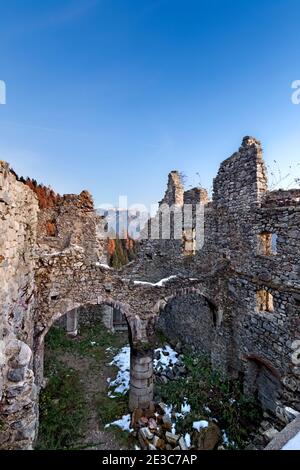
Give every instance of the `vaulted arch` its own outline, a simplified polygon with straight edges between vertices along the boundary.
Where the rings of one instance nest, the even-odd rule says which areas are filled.
[[[205,292],[198,288],[191,287],[189,288],[179,288],[170,295],[158,301],[154,308],[157,315],[157,328],[163,331],[166,336],[174,342],[179,341],[183,344],[192,345],[201,353],[210,357],[213,347],[213,342],[222,321],[222,313],[215,303],[207,296]]]

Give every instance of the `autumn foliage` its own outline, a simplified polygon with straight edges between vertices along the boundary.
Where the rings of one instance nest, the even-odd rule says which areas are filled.
[[[38,184],[35,179],[19,177],[15,171],[11,168],[11,172],[15,175],[16,179],[26,185],[37,195],[40,209],[44,209],[54,207],[57,203],[60,198],[60,195],[54,192],[51,187],[45,186],[42,184]]]
[[[56,205],[60,197],[59,195],[55,193],[52,189],[36,182],[36,180],[28,178],[26,180],[22,178],[20,178],[20,182],[21,181],[23,180],[24,184],[25,184],[32,189],[37,196],[38,198],[39,204],[39,208],[41,209],[45,209],[53,207]]]
[[[134,241],[127,234],[127,238],[123,239],[116,238],[114,239],[108,239],[108,247],[109,265],[117,269],[125,265],[129,262],[135,259],[136,253],[136,245]]]

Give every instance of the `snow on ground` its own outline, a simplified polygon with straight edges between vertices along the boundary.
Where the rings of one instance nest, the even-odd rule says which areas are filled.
[[[172,412],[173,408],[173,405],[161,404],[161,408],[162,407],[165,414],[171,417]]]
[[[170,276],[162,279],[156,283],[153,283],[145,281],[134,281],[134,284],[137,285],[148,285],[154,287],[160,287],[164,286],[165,283],[172,279],[174,279],[178,276],[174,275],[172,275]]]
[[[169,367],[171,367],[178,362],[178,353],[174,350],[168,345],[165,345],[163,348],[159,348],[155,350],[155,354],[160,351],[160,359],[154,359],[154,370],[158,372],[162,372],[163,371]]]
[[[191,406],[188,404],[187,399],[185,396],[184,401],[184,402],[181,406],[181,413],[185,415],[186,414],[190,413],[191,409]]]
[[[229,439],[225,430],[222,430],[222,434],[223,442],[226,446],[227,445],[230,443],[229,440]]]
[[[130,347],[131,346],[127,345],[120,349],[113,359],[109,364],[110,366],[115,365],[119,369],[117,375],[117,376],[114,380],[108,379],[109,387],[109,391],[108,396],[114,399],[115,395],[113,394],[125,394],[129,390],[130,374]],[[157,349],[160,353],[160,360],[154,359],[154,369],[161,372],[169,367],[171,367],[178,362],[177,354],[168,344],[162,348]],[[112,352],[112,347],[106,349],[107,352]]]
[[[131,419],[131,415],[129,414],[127,415],[123,415],[122,418],[111,423],[105,425],[105,428],[107,428],[113,425],[118,427],[124,431],[132,432],[133,430],[134,429],[130,428]]]
[[[284,407],[286,412],[289,414],[291,414],[295,419],[300,413],[298,411],[290,407],[286,406]]]
[[[202,408],[207,412],[205,413],[211,414],[211,409],[207,406],[206,405]]]
[[[108,397],[115,398],[114,393],[123,395],[129,390],[130,376],[130,346],[127,345],[120,349],[109,364],[110,366],[115,365],[118,369],[117,377],[113,380],[109,377],[107,380],[109,387]],[[164,347],[156,349],[154,353],[160,352],[160,359],[154,359],[154,370],[161,372],[177,363],[178,361],[178,353],[166,344]],[[177,419],[186,417],[191,411],[191,407],[188,402],[188,398],[184,397],[180,412],[173,413],[173,405],[164,404],[163,408],[166,415],[172,417],[172,433],[176,435],[176,423]],[[115,421],[105,426],[106,428],[112,425],[117,426],[124,430],[131,432],[130,423],[130,414],[124,416],[119,420]],[[300,432],[297,438],[297,436],[288,443],[283,449],[288,450],[292,446],[293,450],[300,449]],[[199,432],[202,429],[207,428],[209,424],[207,420],[193,421],[193,428]],[[191,437],[189,433],[185,433],[184,439],[187,447],[191,447]],[[224,430],[223,432],[223,440],[225,445],[230,442]],[[110,347],[105,350],[110,353],[114,350]],[[210,407],[204,407],[207,412],[211,413]]]
[[[186,433],[184,437],[184,440],[187,447],[190,448],[191,446],[191,437],[189,433]]]
[[[176,412],[175,415],[176,420],[180,418],[183,418],[187,416],[191,411],[191,406],[188,404],[187,399],[185,396],[183,404],[181,406],[181,412]]]
[[[112,398],[114,397],[113,393],[120,394],[125,394],[129,390],[130,374],[130,347],[131,346],[127,345],[120,349],[113,359],[109,364],[110,366],[115,365],[118,369],[117,377],[113,380],[109,379],[109,388],[114,390],[110,390],[108,395]],[[165,347],[155,350],[160,352],[160,360],[154,359],[154,369],[161,372],[170,367],[171,367],[178,362],[178,354],[168,345],[163,346]],[[111,348],[107,348],[106,352],[110,352],[113,350]]]
[[[178,419],[186,417],[190,412],[191,411],[191,407],[188,403],[186,398],[184,398],[184,402],[181,406],[181,412],[177,412],[173,413],[173,405],[170,405],[164,404],[164,406],[161,405],[166,415],[170,417],[172,422],[172,426],[171,430],[172,434],[176,434],[176,424]]]
[[[105,269],[110,270],[112,269],[109,265],[105,263],[95,262],[94,265],[98,267],[101,267]]]
[[[283,446],[282,450],[300,450],[300,431],[298,434]]]
[[[109,387],[110,389],[114,389],[108,392],[108,396],[114,399],[115,395],[112,393],[121,394],[125,394],[129,390],[130,374],[130,347],[131,346],[127,345],[122,348],[119,351],[114,357],[112,361],[109,364],[110,366],[115,365],[119,369],[117,375],[117,376],[114,380],[108,379]]]
[[[193,422],[193,429],[197,430],[198,432],[202,429],[208,427],[209,424],[208,421],[204,420],[200,420],[202,421],[197,421]]]

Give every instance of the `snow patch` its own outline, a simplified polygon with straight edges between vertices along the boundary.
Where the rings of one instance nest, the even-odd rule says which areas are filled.
[[[289,441],[283,446],[282,450],[300,450],[300,431],[296,436]]]
[[[154,287],[163,287],[165,283],[172,279],[174,279],[178,276],[174,275],[171,275],[170,277],[164,278],[159,281],[155,283],[153,283],[146,281],[134,281],[134,284],[137,285],[148,285]]]
[[[121,348],[121,349],[109,364],[110,366],[114,365],[118,367],[118,371],[116,379],[109,382],[109,388],[114,388],[113,393],[116,393],[124,395],[129,389],[130,375],[130,346],[128,345]],[[115,397],[110,389],[108,395],[111,399]]]
[[[205,411],[209,414],[211,414],[211,409],[207,406],[206,405],[203,407],[204,411]]]
[[[190,448],[191,446],[191,437],[189,433],[186,433],[184,437],[184,440],[187,447]]]
[[[95,262],[94,265],[98,267],[101,267],[105,269],[109,270],[113,269],[107,264],[98,262]]]
[[[295,417],[297,417],[299,414],[300,413],[296,410],[290,407],[286,406],[284,407],[286,411],[286,412],[294,416]]]
[[[127,415],[123,415],[122,418],[111,423],[105,425],[105,428],[107,428],[113,425],[118,427],[124,431],[132,432],[133,430],[134,429],[130,428],[131,420],[131,415],[129,414]]]
[[[162,348],[155,349],[155,353],[159,352],[160,354],[160,359],[154,359],[154,363],[153,363],[155,371],[160,372],[164,371],[165,370],[169,367],[171,367],[178,362],[178,353],[174,350],[168,345],[166,345]]]
[[[191,410],[191,406],[188,404],[186,396],[184,399],[184,403],[181,406],[181,413],[184,415],[189,414]]]
[[[202,429],[207,428],[209,424],[208,421],[204,420],[200,420],[202,421],[197,421],[193,422],[193,429],[197,430],[198,432]]]

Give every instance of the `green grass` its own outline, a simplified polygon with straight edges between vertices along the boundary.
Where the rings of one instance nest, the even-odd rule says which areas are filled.
[[[99,394],[97,398],[97,410],[99,418],[103,423],[105,425],[113,422],[119,419],[124,415],[129,414],[128,403],[128,394],[124,395],[113,394],[117,397],[115,398],[109,398],[107,395]],[[131,434],[126,431],[121,430],[119,427],[113,425],[108,428],[107,432],[112,432],[119,444],[123,449],[133,449],[135,444],[137,443],[136,438]]]
[[[116,398],[111,398],[106,395],[99,393],[97,397],[96,396],[97,411],[99,418],[104,425],[112,422],[122,417],[123,415],[128,413],[128,395],[116,396]]]
[[[56,327],[51,328],[47,336],[47,347],[52,351],[66,351],[83,356],[88,356],[97,360],[105,360],[106,356],[106,348],[110,347],[115,348],[120,348],[124,343],[123,336],[109,332],[102,324],[91,327],[81,327],[78,336],[74,338],[70,338],[62,328]]]
[[[163,347],[164,345],[169,343],[168,339],[164,332],[162,330],[158,329],[157,329],[155,333],[155,346],[156,348]]]
[[[164,385],[156,386],[156,394],[165,402],[173,405],[175,410],[180,412],[181,405],[186,397],[188,402],[191,406],[191,412],[186,418],[179,420],[176,429],[178,433],[189,432],[192,428],[193,421],[203,419],[208,420],[210,416],[216,418],[221,429],[225,429],[230,441],[235,443],[228,446],[230,448],[244,449],[247,444],[250,432],[256,429],[261,420],[261,410],[257,401],[248,399],[243,396],[241,383],[237,380],[233,381],[224,378],[218,370],[213,370],[206,358],[196,358],[189,354],[184,354],[184,361],[187,368],[187,377],[174,381],[170,381]],[[210,408],[211,414],[206,410],[206,406]]]
[[[121,430],[120,428],[115,426],[111,426],[111,428],[110,428],[118,442],[120,446],[123,450],[129,450],[134,449],[134,446],[138,443],[135,437],[131,434],[126,431]]]
[[[36,449],[51,449],[55,450],[64,449],[82,449],[82,439],[85,433],[90,410],[86,402],[84,387],[80,373],[64,365],[57,357],[62,356],[66,352],[75,356],[85,357],[90,359],[88,366],[90,371],[95,369],[97,375],[102,362],[104,367],[109,360],[106,348],[111,347],[113,353],[124,346],[124,335],[110,333],[103,325],[99,324],[91,328],[82,327],[77,338],[69,338],[63,329],[55,326],[51,328],[46,338],[46,349],[44,369],[48,382],[46,388],[40,393],[40,422],[38,439]],[[95,399],[96,407],[100,423],[106,424],[116,420],[128,413],[128,396],[122,396],[112,399],[107,396],[107,388],[96,395]],[[113,433],[123,446],[128,434],[115,427],[111,427],[107,432]]]
[[[129,414],[128,403],[128,394],[124,395],[121,395],[114,393],[115,398],[110,398],[106,395],[101,394],[99,393],[96,399],[97,408],[97,412],[99,419],[104,425],[109,424],[115,421],[120,419],[124,415]],[[133,449],[135,444],[137,443],[136,439],[133,435],[126,431],[121,430],[118,426],[111,425],[106,431],[112,433],[119,444],[123,449]]]
[[[66,367],[59,361],[52,358],[45,361],[45,368],[47,376],[49,380],[46,389],[41,392],[40,397],[40,421],[38,441],[36,447],[39,450],[49,449],[54,450],[75,448],[77,442],[83,435],[88,412],[83,393],[82,386],[80,382],[79,375],[72,369]]]

